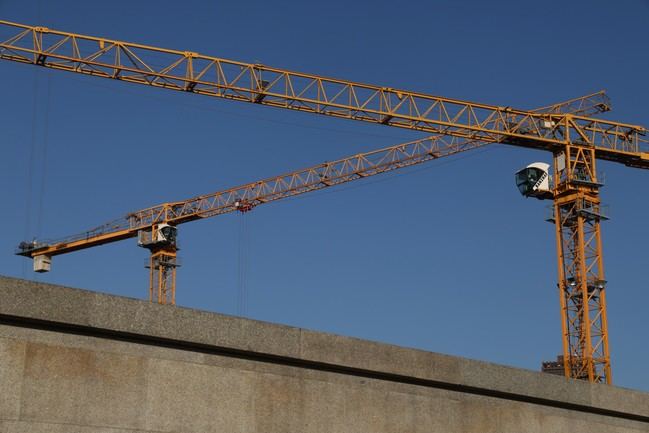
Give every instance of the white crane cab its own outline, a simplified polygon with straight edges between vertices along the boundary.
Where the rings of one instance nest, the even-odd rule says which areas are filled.
[[[535,162],[516,172],[515,177],[516,184],[521,194],[526,197],[534,197],[538,199],[550,199],[553,195],[550,186],[550,179],[551,177],[549,173],[550,165],[542,162]]]
[[[165,223],[161,223],[150,228],[141,230],[138,233],[138,245],[145,248],[155,248],[168,245],[176,245],[177,239],[177,227]]]

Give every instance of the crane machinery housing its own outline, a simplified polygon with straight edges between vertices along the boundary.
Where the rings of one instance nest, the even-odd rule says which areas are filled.
[[[641,126],[599,119],[591,116],[607,108],[605,101],[592,104],[593,98],[586,97],[538,110],[524,110],[447,98],[409,91],[336,79],[203,55],[195,52],[173,50],[0,21],[0,59],[161,88],[389,126],[432,134],[430,138],[340,160],[335,166],[325,164],[281,177],[186,201],[169,203],[137,212],[82,237],[66,238],[60,242],[23,244],[18,253],[35,259],[38,269],[48,270],[51,256],[130,237],[140,236],[139,244],[151,250],[151,299],[173,303],[175,270],[175,226],[183,222],[234,210],[246,210],[284,194],[296,194],[493,143],[550,151],[553,158],[551,178],[547,166],[533,165],[516,174],[518,187],[524,194],[553,200],[553,221],[555,225],[563,341],[564,371],[565,376],[597,382],[611,383],[605,294],[607,286],[603,265],[600,222],[606,219],[600,204],[599,191],[601,185],[596,166],[597,159],[615,162],[634,168],[649,169],[649,143],[644,137],[646,129]],[[377,163],[369,157],[375,157],[388,159]]]

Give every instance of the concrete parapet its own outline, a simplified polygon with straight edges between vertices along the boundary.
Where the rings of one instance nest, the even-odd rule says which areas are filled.
[[[356,432],[360,433],[433,432],[649,432],[649,394],[477,361],[228,316],[5,277],[0,280],[0,433],[39,432],[252,432],[265,433]]]

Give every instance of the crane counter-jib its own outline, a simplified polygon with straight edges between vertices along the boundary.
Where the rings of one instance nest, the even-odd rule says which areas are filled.
[[[15,254],[27,257],[34,257],[43,255],[48,256],[54,256],[59,255],[109,243],[136,237],[139,230],[128,230],[111,231],[103,234],[83,236],[75,236],[76,239],[68,241],[64,240],[53,242],[46,241],[42,242],[35,241],[31,242],[24,242],[20,244]]]

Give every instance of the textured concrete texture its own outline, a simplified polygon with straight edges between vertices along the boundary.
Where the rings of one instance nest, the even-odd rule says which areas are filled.
[[[516,432],[649,432],[649,394],[443,355],[177,307],[153,305],[146,302],[0,276],[0,433],[191,432],[319,433]]]

